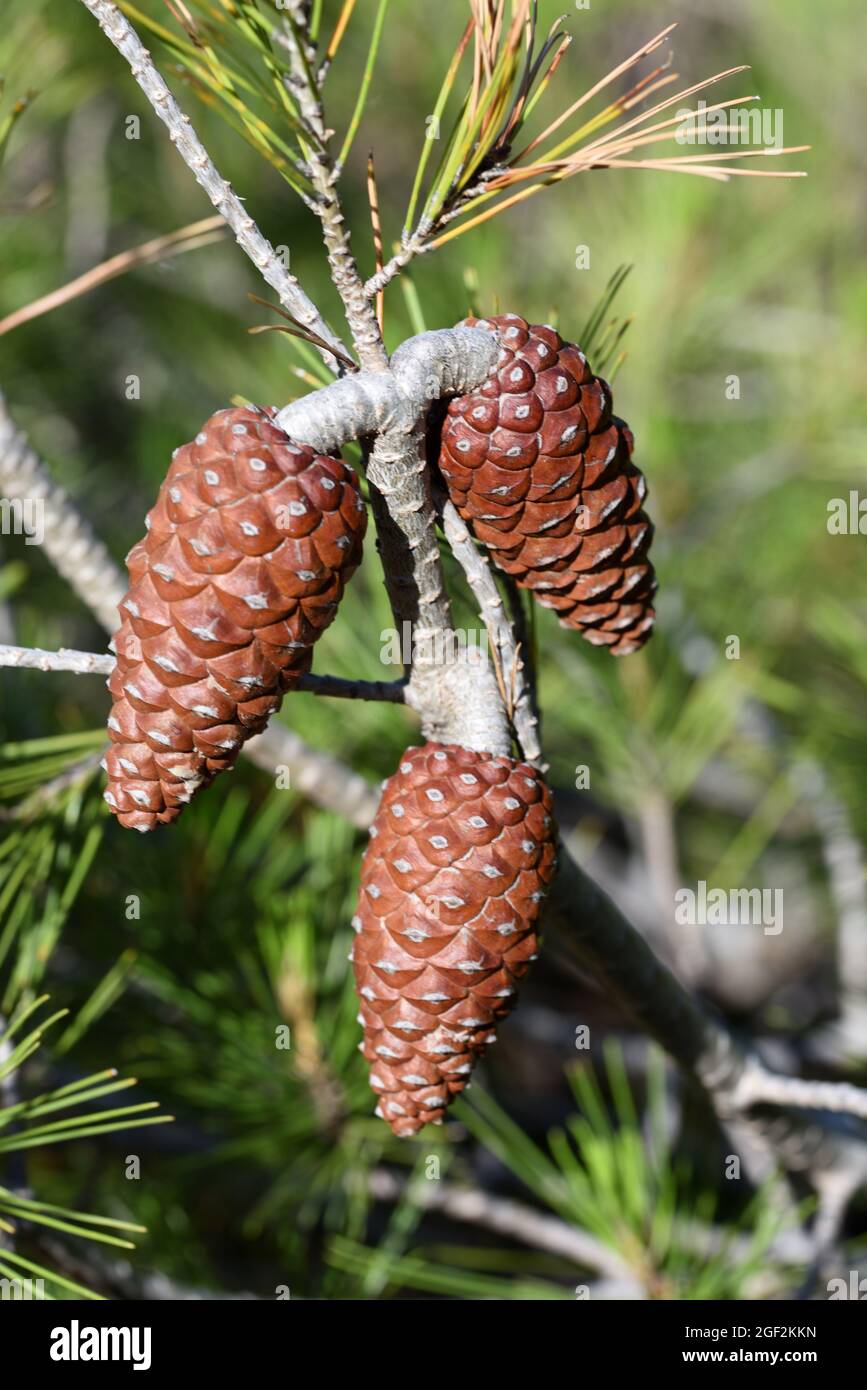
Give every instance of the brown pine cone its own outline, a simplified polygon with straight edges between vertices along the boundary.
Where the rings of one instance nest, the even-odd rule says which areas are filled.
[[[123,825],[145,831],[174,820],[193,795],[234,763],[244,741],[262,730],[288,689],[310,668],[312,645],[333,618],[345,585],[360,562],[367,514],[355,474],[339,457],[319,456],[306,446],[296,445],[272,423],[274,408],[245,407],[221,410],[208,420],[193,442],[176,450],[155,504],[146,521],[147,534],[127,555],[131,586],[121,606],[122,622],[113,642],[117,661],[108,685],[115,700],[109,720],[108,787],[104,797]]]
[[[647,554],[654,529],[641,507],[647,490],[643,476],[631,461],[634,439],[626,424],[611,414],[611,388],[592,372],[583,353],[548,326],[531,325],[514,313],[481,319],[467,318],[464,325],[493,328],[502,347],[496,370],[477,390],[449,402],[442,425],[438,462],[452,500],[476,537],[490,549],[494,563],[559,614],[561,625],[578,629],[591,644],[608,646],[617,656],[635,651],[648,639],[655,619],[651,601],[657,585]]]
[[[538,917],[556,866],[556,833],[550,793],[540,773],[528,764],[450,744],[429,743],[407,750],[396,773],[386,782],[362,866],[353,960],[364,1034],[361,1050],[371,1065],[371,1086],[379,1095],[377,1110],[398,1136],[414,1135],[426,1122],[440,1123],[451,1098],[463,1089],[476,1060],[494,1038],[496,1025],[514,1006],[517,984],[538,951]]]

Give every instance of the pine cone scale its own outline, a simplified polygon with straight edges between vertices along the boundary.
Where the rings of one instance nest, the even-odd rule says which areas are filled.
[[[464,1087],[474,1064],[492,1038],[494,1025],[512,1008],[518,981],[537,952],[540,907],[555,866],[555,834],[550,795],[538,771],[527,765],[450,745],[429,744],[407,751],[397,772],[385,785],[362,870],[353,959],[364,1030],[363,1053],[371,1065],[371,1085],[380,1097],[379,1111],[398,1134],[414,1134],[424,1123],[441,1121],[448,1101]]]
[[[121,605],[122,621],[114,640],[117,662],[109,684],[115,702],[109,719],[108,802],[122,823],[143,831],[176,818],[181,808],[219,772],[232,766],[245,740],[262,730],[283,696],[310,667],[312,645],[332,619],[346,583],[360,561],[366,513],[354,473],[340,460],[292,443],[272,422],[273,410],[248,407],[220,411],[208,421],[192,443],[176,450],[156,502],[147,519],[147,534],[129,553],[130,590]]]
[[[543,605],[557,610],[562,624],[579,630],[591,643],[609,645],[616,654],[633,650],[645,640],[653,624],[652,597],[656,583],[647,554],[653,530],[641,507],[646,494],[645,480],[631,461],[634,440],[627,426],[612,414],[611,391],[605,382],[594,376],[584,354],[547,326],[531,325],[514,314],[464,322],[493,328],[502,347],[496,370],[477,390],[449,402],[439,429],[428,430],[453,502],[499,567],[536,594]],[[604,571],[607,605],[594,604],[583,580],[586,572]],[[627,586],[626,564],[640,573]],[[610,570],[617,570],[617,581],[609,583]],[[631,603],[620,602],[628,592]]]

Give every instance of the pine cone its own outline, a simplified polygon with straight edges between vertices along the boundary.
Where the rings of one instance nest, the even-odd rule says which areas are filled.
[[[634,439],[626,424],[611,414],[611,388],[593,374],[583,353],[548,326],[530,325],[516,314],[467,319],[464,325],[493,328],[502,347],[496,371],[476,390],[449,402],[442,425],[438,462],[453,502],[478,539],[490,549],[494,563],[560,615],[561,626],[578,629],[587,640],[620,655],[637,650],[648,638],[655,618],[651,600],[657,586],[648,551],[654,529],[641,507],[647,490],[643,476],[631,461]]]
[[[115,700],[109,720],[108,787],[104,797],[123,825],[145,831],[174,820],[195,793],[232,766],[244,741],[262,730],[286,691],[310,668],[312,645],[334,616],[344,586],[360,562],[367,514],[354,472],[338,457],[318,456],[308,447],[295,444],[271,422],[274,408],[247,407],[217,411],[191,443],[177,450],[147,521],[147,534],[126,557],[132,584],[121,606],[123,620],[114,640],[117,663],[108,685]]]
[[[513,1008],[517,984],[538,951],[538,916],[556,865],[556,835],[550,792],[537,769],[513,759],[434,742],[405,752],[398,771],[386,783],[362,866],[353,960],[364,1030],[363,1053],[372,1065],[370,1083],[380,1098],[377,1111],[401,1137],[415,1134],[426,1122],[440,1123],[451,1098],[464,1088],[474,1064],[494,1038],[495,1024]]]

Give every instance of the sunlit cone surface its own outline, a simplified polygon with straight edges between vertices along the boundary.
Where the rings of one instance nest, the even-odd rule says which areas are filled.
[[[516,314],[465,320],[467,326],[493,327],[502,347],[495,372],[476,391],[450,401],[442,424],[438,462],[453,502],[476,536],[490,550],[493,561],[545,606],[556,610],[563,626],[578,629],[587,640],[620,655],[637,650],[649,637],[655,619],[651,601],[657,585],[648,552],[654,528],[641,507],[647,490],[644,478],[632,462],[633,436],[627,426],[612,414],[611,388],[592,372],[583,353],[548,326],[530,325]]]
[[[123,825],[145,831],[175,819],[192,796],[234,763],[244,741],[262,730],[286,691],[310,668],[312,646],[334,616],[345,585],[360,562],[367,513],[354,472],[339,458],[319,455],[293,442],[272,423],[273,408],[246,407],[219,411],[209,419],[193,442],[177,449],[147,522],[147,532],[126,557],[131,584],[121,607],[122,623],[114,639],[117,663],[108,685],[115,700],[109,720],[108,785],[105,798]]]
[[[362,1051],[370,1064],[370,1083],[378,1096],[377,1111],[399,1136],[412,1136],[427,1122],[441,1122],[451,1098],[465,1087],[473,1067],[494,1037],[496,1025],[514,1006],[518,983],[538,951],[540,911],[556,865],[556,833],[550,792],[537,769],[509,757],[471,751],[458,746],[429,743],[407,750],[396,773],[386,782],[362,867],[353,960],[364,1031]]]

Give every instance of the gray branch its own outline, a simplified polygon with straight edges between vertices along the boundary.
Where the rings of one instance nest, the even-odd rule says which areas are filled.
[[[328,129],[323,108],[320,78],[316,71],[316,48],[309,42],[304,0],[287,0],[287,17],[281,39],[289,55],[290,75],[287,84],[297,103],[312,139],[307,154],[307,169],[316,194],[313,209],[320,220],[332,281],[342,301],[360,363],[365,369],[386,370],[388,362],[372,296],[368,295],[350,247],[350,236],[337,187],[340,172],[327,149],[332,132]]]
[[[758,1057],[741,1049],[721,1023],[704,1010],[661,961],[606,894],[579,867],[567,852],[561,852],[559,871],[553,886],[545,919],[557,944],[600,981],[609,998],[613,997],[644,1032],[655,1038],[686,1073],[696,1078],[707,1093],[723,1126],[737,1136],[739,1149],[754,1173],[773,1159],[781,1164],[797,1157],[802,1148],[800,1120],[777,1117],[778,1132],[769,1138],[766,1125],[749,1113],[754,1106],[768,1104],[799,1110],[807,1103],[805,1088],[815,1084],[771,1072]],[[867,1104],[867,1091],[828,1082],[826,1091],[811,1093],[811,1100],[825,1116],[828,1142],[821,1162],[852,1167],[851,1146],[843,1134],[835,1141],[834,1114],[862,1115]],[[813,1112],[804,1123],[815,1125],[817,1116]],[[789,1140],[788,1152],[783,1151],[783,1140]]]
[[[406,702],[419,712],[425,737],[500,754],[510,750],[504,703],[493,671],[477,652],[455,651],[451,641],[451,613],[435,531],[436,516],[423,449],[422,426],[431,403],[443,396],[471,391],[489,375],[500,351],[494,335],[483,329],[458,328],[420,334],[398,347],[386,371],[364,371],[326,386],[279,411],[276,422],[292,438],[326,453],[352,439],[375,436],[367,472],[379,511],[379,528],[390,598],[398,627],[406,620],[416,627],[419,640]]]
[[[452,503],[446,499],[440,499],[443,530],[452,552],[463,570],[468,584],[480,607],[480,614],[499,659],[502,696],[525,759],[535,765],[542,765],[542,752],[538,735],[538,720],[535,710],[532,689],[527,679],[524,659],[516,641],[515,628],[508,618],[487,557],[477,547],[465,523]]]
[[[311,82],[309,56],[296,44],[297,94],[310,127],[318,137],[313,155],[325,235],[333,278],[342,296],[365,369],[281,410],[276,421],[291,436],[326,453],[353,439],[375,437],[372,481],[404,543],[405,578],[414,586],[414,619],[427,630],[441,632],[451,620],[438,554],[434,555],[428,479],[419,455],[419,435],[429,403],[441,395],[470,391],[483,381],[497,360],[498,348],[494,335],[477,328],[421,335],[400,347],[388,364],[371,320],[370,289],[360,284],[329,168],[318,152],[325,136],[316,82]],[[747,1112],[759,1102],[789,1107],[805,1103],[804,1081],[770,1074],[756,1058],[747,1057],[654,956],[645,941],[565,853],[550,904],[550,920],[583,963],[595,971],[645,1030],[657,1038],[685,1070],[702,1082],[724,1124],[742,1120],[750,1138],[763,1134]],[[124,57],[183,158],[262,275],[290,311],[337,350],[345,351],[216,169],[131,26],[109,0],[82,0]],[[424,733],[499,752],[509,747],[504,704],[492,672],[484,663],[464,660],[447,664],[422,662],[413,671],[405,699],[421,713]],[[315,775],[320,800],[360,823],[373,814],[377,797],[360,777],[352,785],[352,805],[347,793],[346,769],[337,763],[333,784],[323,773],[319,755]],[[274,726],[248,746],[259,765],[274,768],[276,751],[291,748],[294,734]],[[819,1097],[823,1110],[863,1114],[863,1093],[851,1087],[824,1086]]]
[[[799,1109],[851,1115],[867,1121],[867,1091],[848,1083],[811,1080],[771,1073],[751,1056],[743,1066],[733,1092],[733,1098],[738,1109],[744,1110],[760,1104],[790,1107]]]
[[[431,250],[430,244],[431,224],[425,221],[418,230],[405,240],[387,263],[366,281],[365,288],[368,294],[375,297],[380,291],[387,287],[414,258]]]
[[[0,644],[0,667],[71,672],[77,674],[99,674],[110,675],[115,665],[115,657],[110,654],[98,654],[63,648],[55,651]],[[402,680],[394,682],[354,680],[328,675],[323,676],[308,674],[300,677],[292,689],[319,696],[396,703],[405,703],[406,684]]]
[[[409,1184],[388,1169],[378,1168],[370,1172],[367,1189],[376,1200],[393,1203],[407,1199],[424,1211],[438,1211],[456,1221],[479,1226],[522,1242],[531,1248],[548,1252],[571,1261],[579,1267],[593,1270],[610,1278],[640,1287],[633,1271],[618,1253],[576,1226],[520,1203],[473,1188],[466,1188],[442,1181]]]
[[[188,116],[182,111],[133,27],[111,0],[81,0],[97,21],[109,40],[128,63],[133,76],[158,117],[166,126],[173,144],[216,210],[231,228],[239,245],[264,279],[276,292],[282,305],[302,324],[345,356],[349,355],[347,349],[325,321],[294,275],[286,268],[271,243],[261,232],[230,184],[223,179],[196,133]],[[323,349],[321,354],[331,370],[338,374],[338,363],[332,354]]]
[[[79,674],[101,674],[110,675],[115,665],[115,658],[107,654],[97,654],[62,648],[57,651],[50,651],[2,644],[0,648],[0,667],[72,672]]]
[[[724,1029],[710,1019],[654,955],[643,939],[593,882],[564,853],[549,914],[561,934],[622,1001],[638,1022],[707,1088],[722,1119],[740,1116],[760,1102],[793,1107],[807,1105],[861,1116],[866,1113],[863,1091],[829,1083],[807,1092],[810,1083],[769,1073],[760,1062],[741,1053]],[[280,424],[295,437],[323,449],[336,447],[358,433],[371,433],[387,422],[405,422],[417,408],[420,383],[442,390],[469,390],[487,375],[497,345],[485,331],[465,329],[419,336],[396,353],[389,373],[359,373],[326,387],[280,412]],[[428,738],[440,719],[445,736],[502,751],[502,728],[483,726],[489,709],[502,710],[499,694],[483,684],[493,673],[462,661],[446,666],[446,681],[434,680],[423,663],[406,693],[406,701],[421,712]],[[308,749],[289,729],[274,725],[246,746],[255,762],[273,774],[284,764],[290,767],[295,787],[360,825],[370,823],[378,800],[376,791],[335,759]],[[107,555],[100,575],[111,596],[110,606],[88,586],[88,602],[100,610],[106,626],[111,626],[123,582]],[[63,520],[77,537],[88,533],[69,499],[63,494]],[[77,653],[65,669],[103,669],[109,658]],[[42,667],[51,654],[36,653],[29,664]],[[430,375],[421,369],[430,342]]]
[[[43,549],[51,562],[77,595],[108,630],[113,631],[118,625],[117,608],[126,590],[124,578],[107,550],[61,486],[56,483],[11,417],[3,393],[0,389],[0,489],[6,498],[24,501],[39,509]]]
[[[110,634],[119,626],[117,608],[127,589],[126,576],[88,524],[67,492],[51,478],[45,466],[13,423],[0,391],[0,485],[10,498],[41,500],[43,507],[44,536],[43,548],[56,569]],[[274,723],[261,735],[245,744],[243,751],[253,762],[273,775],[278,767],[289,768],[291,784],[316,804],[345,817],[361,828],[366,828],[374,816],[379,796],[363,778],[330,754],[316,750],[283,724]]]
[[[376,1200],[393,1204],[408,1199],[423,1211],[440,1212],[451,1220],[477,1226],[520,1241],[530,1248],[556,1255],[632,1289],[627,1297],[646,1297],[640,1272],[634,1271],[625,1256],[574,1224],[513,1200],[473,1188],[461,1187],[446,1181],[411,1184],[390,1169],[374,1168],[369,1175],[368,1190]],[[732,1262],[747,1260],[755,1243],[750,1235],[734,1235],[717,1227],[682,1221],[675,1223],[674,1234],[678,1245],[691,1253],[711,1260],[726,1249]],[[800,1227],[779,1231],[768,1252],[770,1258],[784,1264],[802,1265],[810,1259],[813,1243]]]
[[[435,514],[430,495],[429,479],[421,450],[423,421],[431,403],[444,395],[472,390],[488,376],[499,352],[493,333],[479,329],[462,328],[424,333],[403,343],[395,352],[387,370],[367,370],[345,377],[282,408],[274,422],[296,441],[328,454],[354,439],[374,439],[368,471],[389,596],[398,629],[404,621],[419,625],[425,632],[444,633],[451,627],[450,610],[435,533]]]
[[[275,423],[294,440],[326,453],[340,448],[348,442],[394,429],[410,434],[433,401],[447,394],[464,394],[482,383],[495,365],[499,350],[494,334],[484,329],[460,327],[422,333],[404,342],[394,353],[387,371],[362,371],[332,383],[287,405],[275,416]]]

